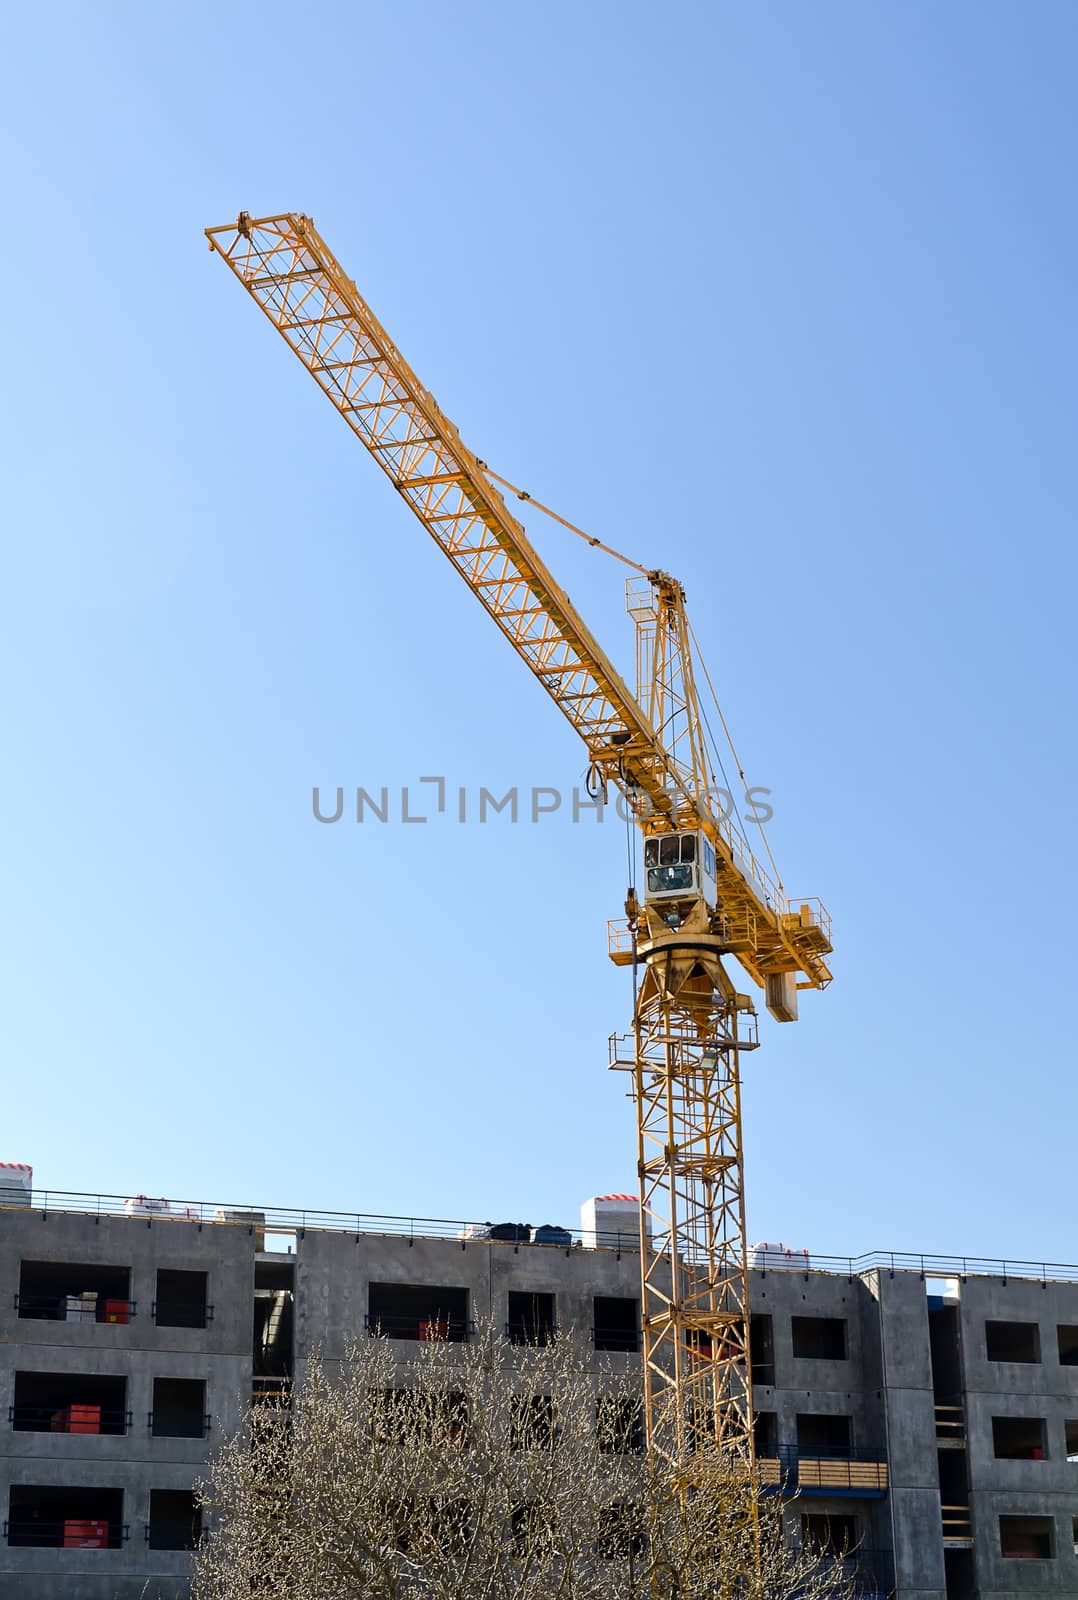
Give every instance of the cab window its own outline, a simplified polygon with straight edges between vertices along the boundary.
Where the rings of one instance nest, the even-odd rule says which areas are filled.
[[[658,893],[676,890],[691,890],[694,886],[693,866],[690,862],[676,865],[662,866],[647,869],[648,893]]]
[[[654,894],[688,891],[692,892],[695,888],[696,835],[692,833],[659,835],[645,841],[644,857],[647,870],[647,893]]]
[[[651,838],[645,841],[644,856],[646,866],[675,866],[682,863],[693,863],[696,858],[696,834],[669,834]],[[711,847],[705,843],[705,850]]]

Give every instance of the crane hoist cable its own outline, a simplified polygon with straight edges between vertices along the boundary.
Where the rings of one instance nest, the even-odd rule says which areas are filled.
[[[478,463],[490,479],[507,489],[522,502],[528,504],[579,537],[592,548],[596,548],[618,560],[644,576],[651,577],[653,572],[587,532],[496,472],[480,458]],[[690,621],[689,632],[708,687],[742,783],[746,785],[747,779],[733,741],[695,632]],[[748,834],[706,713],[701,709],[703,719],[723,781],[725,790],[730,796],[732,814],[742,838],[748,844]],[[780,888],[784,887],[762,822],[757,822],[767,855]],[[589,768],[588,793],[594,798]],[[667,730],[659,729],[660,736]]]
[[[740,778],[744,785],[748,782],[719,701],[691,621],[687,618],[688,631],[724,732]],[[784,884],[769,843],[763,822],[757,823],[776,882],[781,891],[785,893]]]
[[[645,577],[652,577],[652,571],[604,543],[533,497],[529,492],[519,488],[497,473],[484,461],[477,458],[479,465],[489,478],[511,491],[519,500],[532,506],[584,540],[589,546],[596,548],[620,561]]]
[[[479,465],[490,479],[507,489],[522,502],[528,504],[582,539],[585,543],[620,561],[645,577],[653,577],[653,572],[597,538],[533,497],[530,493],[496,472],[482,458],[477,458]],[[731,737],[695,633],[690,622],[689,627],[694,646],[742,782],[747,781]],[[748,836],[720,753],[705,712],[701,709],[705,725],[726,791],[730,796],[733,815],[742,838],[748,843]],[[763,830],[763,824],[758,824],[776,877],[781,887],[781,880]],[[593,787],[593,769],[589,768],[586,782],[589,795],[594,798],[597,791]],[[667,730],[659,729],[660,736]]]

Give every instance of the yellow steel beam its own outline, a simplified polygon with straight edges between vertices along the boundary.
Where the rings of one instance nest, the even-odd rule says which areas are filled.
[[[758,984],[768,972],[796,972],[804,986],[824,987],[831,977],[823,957],[830,947],[822,914],[802,918],[732,828],[706,787],[701,788],[698,764],[684,765],[634,697],[534,548],[481,462],[414,373],[307,217],[296,213],[253,219],[243,212],[236,222],[206,230],[210,246],[226,262],[408,503],[443,552],[584,741],[598,774],[628,797],[644,827],[702,827],[717,849],[721,910],[755,930],[734,954]],[[673,582],[656,571],[651,581],[666,588]]]

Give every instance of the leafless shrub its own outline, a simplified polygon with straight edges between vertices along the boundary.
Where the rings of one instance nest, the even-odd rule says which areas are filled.
[[[289,1407],[255,1407],[245,1432],[222,1448],[201,1493],[208,1531],[197,1557],[192,1600],[612,1600],[841,1600],[853,1591],[839,1564],[790,1547],[777,1496],[756,1496],[746,1475],[717,1457],[697,1457],[690,1486],[649,1461],[642,1450],[637,1373],[598,1368],[590,1351],[569,1335],[541,1348],[510,1348],[488,1328],[469,1344],[420,1344],[404,1363],[388,1340],[372,1337],[339,1363],[312,1362]]]

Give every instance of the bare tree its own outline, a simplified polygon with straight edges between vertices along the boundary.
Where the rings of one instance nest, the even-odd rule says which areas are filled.
[[[688,1487],[643,1454],[638,1372],[598,1368],[590,1351],[569,1335],[542,1347],[510,1348],[488,1328],[469,1344],[425,1343],[403,1364],[386,1339],[372,1338],[339,1363],[312,1362],[290,1405],[254,1408],[246,1431],[220,1450],[201,1493],[208,1530],[197,1556],[192,1600],[450,1600],[764,1600],[841,1600],[853,1591],[839,1564],[790,1546],[778,1496],[757,1495],[746,1474],[703,1450]]]

